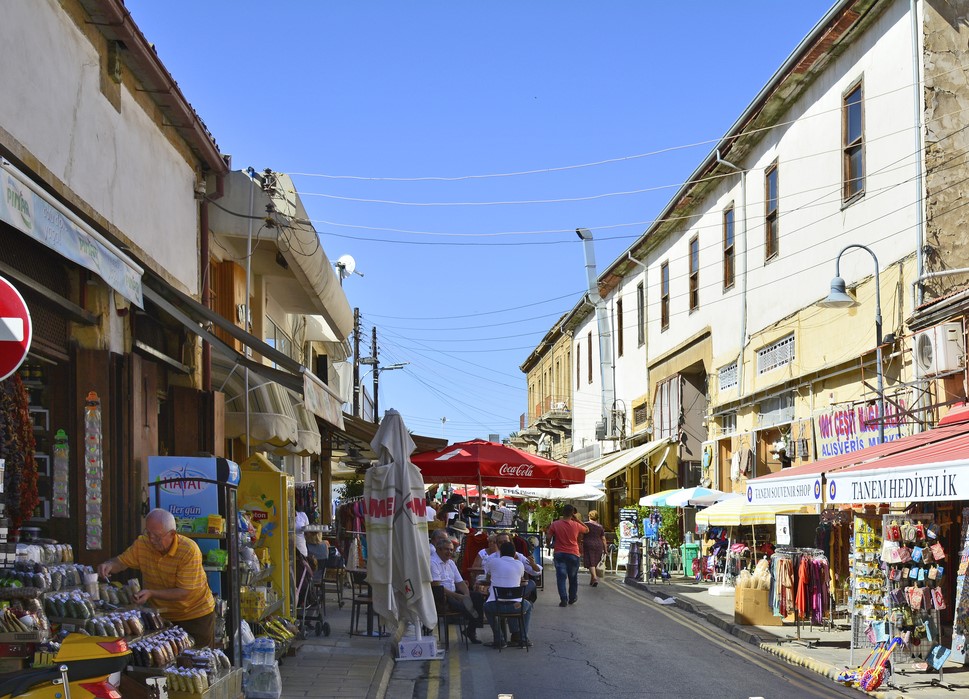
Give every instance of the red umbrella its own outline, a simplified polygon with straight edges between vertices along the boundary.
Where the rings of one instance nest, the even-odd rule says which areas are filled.
[[[412,455],[411,460],[421,471],[425,482],[477,483],[479,487],[485,486],[561,488],[574,483],[585,483],[585,470],[557,462],[504,445],[483,440],[472,440],[451,445],[443,449]]]

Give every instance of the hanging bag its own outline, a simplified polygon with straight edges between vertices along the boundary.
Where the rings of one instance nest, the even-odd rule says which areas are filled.
[[[933,601],[935,608],[939,610],[943,610],[946,608],[946,604],[944,595],[943,591],[939,588],[933,588],[931,592],[931,597]]]
[[[941,645],[937,645],[929,652],[928,659],[928,663],[937,671],[941,670],[951,653],[951,649]]]
[[[943,546],[937,542],[931,546],[932,553],[935,560],[940,561],[945,560],[945,552]]]
[[[911,556],[911,560],[917,563],[922,562],[923,558],[922,551],[924,550],[920,547],[916,546],[912,549]]]

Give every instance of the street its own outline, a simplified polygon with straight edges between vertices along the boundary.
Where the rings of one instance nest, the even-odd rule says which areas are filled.
[[[649,595],[623,585],[621,579],[609,578],[593,589],[582,575],[578,604],[560,609],[551,573],[533,613],[529,635],[534,645],[531,649],[506,648],[500,652],[485,645],[492,639],[487,627],[478,633],[484,644],[466,649],[454,641],[443,662],[401,663],[394,669],[394,680],[409,678],[415,681],[413,697],[423,699],[464,698],[493,699],[505,693],[519,699],[537,697],[714,697],[726,699],[859,696],[822,677],[785,664],[673,607],[660,606]]]

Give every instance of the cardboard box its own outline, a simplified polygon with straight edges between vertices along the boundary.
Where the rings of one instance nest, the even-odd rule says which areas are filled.
[[[741,625],[772,626],[783,626],[783,620],[779,617],[774,616],[772,608],[769,603],[769,591],[760,589],[737,588],[735,594],[735,623]]]

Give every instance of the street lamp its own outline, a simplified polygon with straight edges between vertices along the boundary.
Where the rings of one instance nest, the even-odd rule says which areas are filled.
[[[849,244],[840,251],[836,259],[835,276],[831,282],[829,295],[817,305],[827,308],[845,308],[857,305],[857,301],[846,293],[846,287],[844,279],[840,275],[840,260],[843,253],[852,248],[859,248],[869,252],[874,262],[875,296],[876,300],[875,317],[876,343],[876,364],[878,403],[879,408],[878,427],[879,445],[885,442],[884,426],[885,414],[882,362],[882,321],[880,299],[879,267],[877,258],[874,252],[866,246],[859,244]]]
[[[378,424],[380,420],[379,411],[379,375],[383,372],[402,369],[410,363],[405,362],[384,366],[379,366],[378,361],[376,357],[366,357],[359,360],[360,364],[369,365],[373,366],[374,415],[374,422]]]

